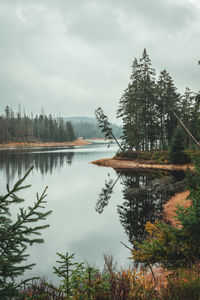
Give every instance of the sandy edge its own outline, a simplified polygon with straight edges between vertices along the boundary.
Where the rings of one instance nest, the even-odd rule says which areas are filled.
[[[114,168],[115,169],[154,169],[173,170],[180,170],[185,171],[189,168],[192,169],[195,168],[190,164],[183,165],[163,164],[144,163],[133,161],[124,160],[120,160],[112,158],[107,158],[105,159],[101,159],[94,161],[90,162],[93,164],[95,164],[99,166],[110,167]]]
[[[74,140],[76,141],[68,142],[17,142],[0,144],[0,148],[4,149],[11,148],[22,148],[39,147],[50,147],[67,146],[82,146],[86,145],[91,144],[89,141],[85,140]]]

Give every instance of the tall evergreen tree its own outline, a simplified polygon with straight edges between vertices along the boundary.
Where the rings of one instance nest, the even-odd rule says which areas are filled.
[[[191,92],[189,88],[186,88],[185,92],[180,99],[180,102],[179,107],[181,119],[185,126],[191,131],[191,122],[193,107],[194,107],[193,102],[194,96],[192,92]],[[187,148],[191,148],[191,138],[188,134],[186,135],[185,136],[185,144]]]
[[[158,119],[159,131],[158,137],[160,141],[160,147],[162,150],[169,146],[170,141],[174,131],[177,125],[177,121],[174,116],[172,110],[172,109],[177,112],[178,103],[179,99],[179,96],[177,92],[172,79],[168,72],[165,70],[161,71],[161,72],[157,82],[156,89],[156,110],[158,115]]]
[[[198,140],[200,140],[200,93],[199,93],[194,96],[194,102],[191,113],[190,128],[192,135]]]
[[[177,127],[177,129],[175,130],[170,151],[170,162],[173,164],[184,164],[189,162],[190,161],[188,155],[184,152],[185,148],[185,140],[184,142],[185,133],[182,127]]]
[[[123,143],[124,148],[140,150],[141,146],[141,142],[144,137],[143,133],[142,122],[141,124],[142,103],[140,97],[140,73],[138,61],[139,60],[135,59],[132,65],[132,73],[131,78],[130,76],[131,81],[128,86],[121,98],[119,104],[119,108],[117,112],[117,117],[122,117],[123,125],[123,133],[122,137]]]
[[[142,57],[139,61],[135,59],[132,66],[132,73],[130,78],[130,82],[127,88],[121,98],[119,103],[120,105],[117,114],[118,117],[122,117],[123,123],[123,134],[122,138],[127,148],[131,149],[135,148],[137,150],[141,149],[146,150],[153,149],[157,138],[157,132],[156,113],[155,106],[156,102],[155,93],[155,71],[151,66],[151,62],[146,50],[144,49]]]
[[[157,128],[156,111],[155,82],[155,71],[152,67],[151,65],[151,61],[147,53],[146,49],[144,49],[142,57],[141,57],[139,65],[141,77],[140,84],[140,100],[143,102],[142,121],[144,133],[143,150],[152,150],[156,141],[157,137]]]

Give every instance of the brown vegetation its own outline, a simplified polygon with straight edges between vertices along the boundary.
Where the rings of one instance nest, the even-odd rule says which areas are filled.
[[[50,147],[67,146],[83,146],[89,144],[90,144],[90,142],[86,140],[83,140],[79,139],[74,141],[68,142],[16,142],[6,143],[0,144],[0,148],[22,148],[39,147]]]
[[[189,207],[191,204],[191,200],[187,199],[190,193],[189,190],[179,193],[177,193],[172,197],[169,200],[164,206],[163,208],[163,212],[165,221],[170,223],[172,225],[178,227],[180,227],[180,225],[178,221],[177,221],[175,217],[176,215],[176,209],[178,204],[185,207]]]
[[[99,166],[111,167],[115,169],[154,169],[173,170],[183,170],[183,171],[187,170],[187,168],[193,169],[193,166],[190,164],[182,165],[164,164],[148,163],[140,162],[136,161],[122,160],[111,158],[107,158],[105,159],[101,159],[94,161],[90,162],[93,164],[95,164]]]

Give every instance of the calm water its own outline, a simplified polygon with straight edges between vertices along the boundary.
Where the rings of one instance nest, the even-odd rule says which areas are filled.
[[[132,241],[142,239],[144,232],[144,225],[148,220],[152,221],[161,216],[162,205],[174,191],[183,187],[173,183],[183,179],[183,173],[171,174],[159,171],[155,172],[148,171],[144,172],[135,171],[118,173],[111,169],[90,164],[89,162],[104,157],[112,157],[116,151],[115,145],[109,148],[104,144],[94,144],[83,147],[69,148],[55,148],[14,150],[0,150],[0,169],[1,193],[5,193],[5,186],[7,182],[12,186],[18,178],[22,177],[29,168],[34,164],[34,169],[26,180],[26,184],[31,183],[31,187],[23,192],[23,196],[26,200],[24,205],[28,206],[34,202],[36,192],[42,193],[44,187],[48,185],[46,209],[54,212],[48,217],[47,222],[51,226],[41,233],[46,243],[39,245],[34,245],[29,248],[30,257],[29,261],[38,264],[27,275],[34,275],[46,276],[50,279],[56,280],[51,271],[57,259],[56,252],[65,253],[74,253],[78,261],[85,261],[103,269],[103,253],[112,253],[119,266],[128,266],[130,253],[120,242],[121,241],[130,246]],[[12,208],[13,216],[16,216],[17,208]]]

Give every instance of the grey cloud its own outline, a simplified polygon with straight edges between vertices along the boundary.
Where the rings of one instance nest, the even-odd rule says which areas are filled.
[[[0,0],[0,86],[1,90],[0,99],[0,112],[7,104],[17,108],[19,102],[29,111],[39,113],[42,105],[47,113],[69,115],[93,115],[96,107],[102,106],[110,117],[114,117],[120,97],[127,85],[131,70],[131,64],[134,57],[140,57],[145,46],[148,51],[153,65],[158,72],[165,68],[170,72],[178,88],[184,89],[187,84],[193,89],[198,89],[199,66],[194,65],[199,58],[200,47],[199,38],[200,32],[199,11],[186,0],[180,1],[140,0],[78,0],[74,1],[70,0],[12,0],[4,1]]]
[[[134,1],[129,0],[122,2],[126,5],[121,5],[121,9],[124,6],[126,13],[131,14],[133,13],[140,16],[144,22],[147,22],[150,26],[154,25],[159,27],[158,28],[162,27],[167,29],[172,28],[176,31],[186,23],[190,19],[194,16],[194,12],[190,9],[189,5],[183,4],[186,1],[182,1],[182,5],[180,5],[180,2],[174,1],[168,0],[170,1],[150,0],[152,1],[140,0],[141,1],[136,0]],[[121,0],[116,2],[121,3]]]
[[[125,20],[130,27],[134,26],[132,30],[135,28],[135,35],[139,35],[143,28],[143,27],[150,26],[151,30],[164,31],[174,30],[172,32],[181,30],[189,22],[195,17],[195,12],[187,5],[181,5],[173,1],[166,1],[154,0],[150,1],[142,0],[138,1],[126,0],[125,1],[113,0],[108,1],[102,0],[104,1],[94,1],[95,7],[88,10],[86,3],[83,9],[83,13],[77,13],[71,25],[70,31],[72,34],[76,34],[87,39],[92,42],[100,42],[103,40],[109,43],[115,41],[116,39],[121,42],[128,38],[128,32],[123,31],[120,22],[120,16],[123,12]],[[89,1],[84,2],[88,3]]]

